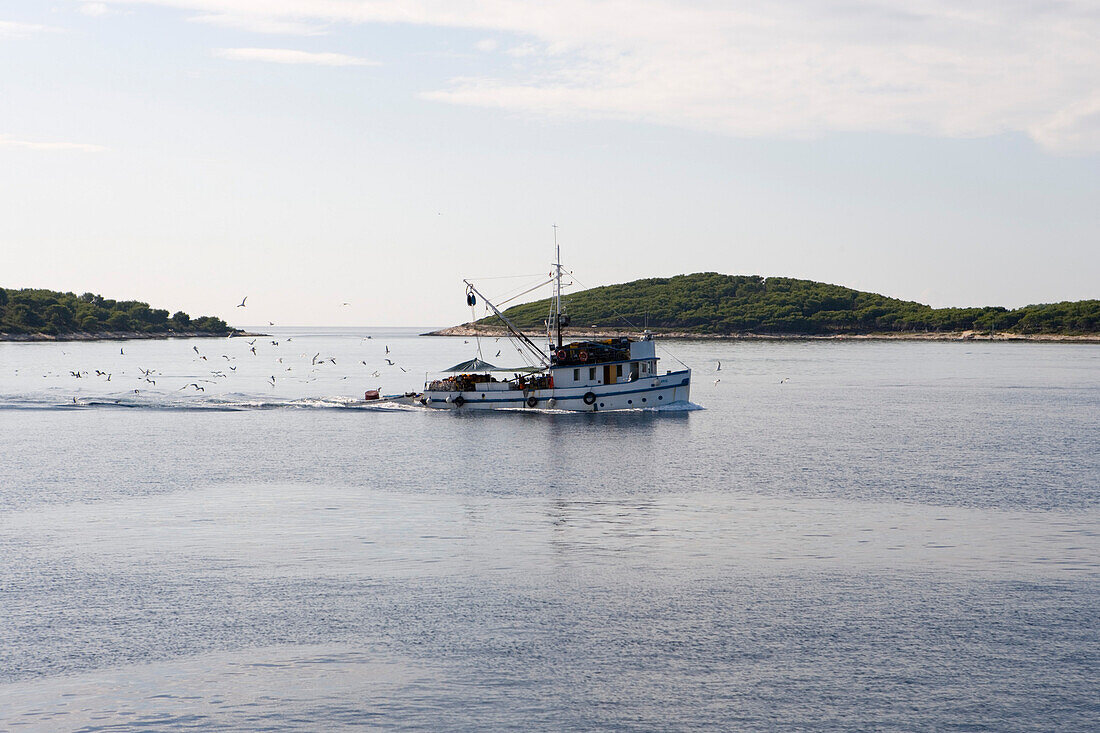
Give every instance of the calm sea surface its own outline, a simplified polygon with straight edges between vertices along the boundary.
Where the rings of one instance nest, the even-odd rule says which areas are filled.
[[[362,406],[355,401],[367,387],[395,393],[420,388],[426,372],[472,357],[476,344],[391,329],[273,331],[271,338],[0,345],[0,730],[335,730],[366,727],[441,730],[1096,730],[1100,710],[1100,346],[996,343],[728,343],[672,340],[661,344],[694,369],[693,408],[601,414],[458,413]],[[496,364],[519,362],[508,342],[486,339],[482,355]]]

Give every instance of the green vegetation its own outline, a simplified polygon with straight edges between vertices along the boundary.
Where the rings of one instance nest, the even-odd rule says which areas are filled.
[[[1024,334],[1094,334],[1100,332],[1100,300],[1034,305],[1012,310],[1001,307],[963,308],[934,308],[922,304],[813,281],[788,278],[698,273],[667,278],[655,278],[590,289],[568,296],[566,309],[574,327],[620,327],[647,323],[651,329],[716,334],[786,334],[808,335],[904,332],[996,331]],[[548,299],[511,307],[504,313],[522,328],[541,328],[549,311]],[[478,321],[486,326],[498,323],[493,316]]]
[[[90,293],[79,295],[36,289],[13,290],[0,288],[0,333],[23,335],[40,334],[59,336],[113,332],[133,332],[145,334],[181,334],[204,333],[226,334],[231,330],[223,320],[209,315],[193,319],[182,311],[170,316],[167,310],[153,309],[146,303],[135,301],[115,301]]]

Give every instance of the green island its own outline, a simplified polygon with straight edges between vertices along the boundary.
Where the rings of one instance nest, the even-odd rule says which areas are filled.
[[[564,302],[572,323],[567,331],[580,335],[647,326],[655,332],[670,335],[725,337],[806,337],[967,338],[996,336],[1095,340],[1100,337],[1100,299],[1033,305],[1012,309],[1002,307],[940,308],[815,281],[790,278],[724,274],[709,272],[662,278],[653,278],[589,289],[568,295]],[[548,298],[510,307],[503,314],[522,329],[542,329],[550,308]],[[501,323],[494,315],[435,333],[457,335],[500,331]]]
[[[238,333],[221,319],[211,316],[193,318],[180,310],[170,316],[167,310],[152,308],[146,303],[138,301],[115,301],[89,292],[78,296],[73,293],[38,289],[0,289],[0,340],[40,340],[134,338],[156,338],[160,337],[226,335]]]

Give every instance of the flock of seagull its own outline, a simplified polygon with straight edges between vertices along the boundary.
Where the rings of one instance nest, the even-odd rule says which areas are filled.
[[[320,351],[311,355],[304,353],[296,355],[303,360],[301,366],[295,366],[289,354],[276,356],[274,362],[283,372],[269,375],[265,381],[272,389],[283,379],[296,377],[308,382],[315,381],[322,370],[338,365],[335,356],[323,356]],[[238,357],[224,352],[217,355],[203,353],[194,343],[190,348],[194,353],[192,360],[196,363],[211,363],[211,357],[226,360],[223,368],[208,368],[202,376],[188,375],[181,378],[190,380],[175,391],[191,390],[195,393],[205,393],[206,385],[217,384],[220,379],[228,379],[238,368]],[[136,380],[153,387],[157,386],[157,379],[165,380],[178,378],[182,375],[166,374],[157,369],[138,366]],[[260,343],[260,336],[246,342],[248,347],[246,352],[257,358],[262,358],[263,352],[257,352],[257,346],[267,346]],[[110,382],[115,375],[126,375],[125,371],[111,372],[96,368],[93,373],[104,382]],[[90,379],[88,370],[68,370],[69,376],[75,379]],[[270,347],[275,348],[294,342],[293,337],[269,340]],[[387,356],[384,360],[388,366],[397,366],[404,374],[409,371]],[[374,369],[369,376],[376,378],[381,376],[381,369]],[[362,365],[369,366],[365,359],[358,362]],[[127,356],[122,347],[119,356]],[[385,353],[390,355],[390,349],[386,344]],[[139,394],[140,387],[131,391]],[[348,380],[349,374],[340,378]],[[305,376],[298,377],[303,371]],[[51,376],[48,372],[43,377]]]

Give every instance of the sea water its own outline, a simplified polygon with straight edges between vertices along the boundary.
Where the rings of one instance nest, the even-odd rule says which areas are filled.
[[[529,411],[471,413],[378,407],[360,401],[365,389],[419,390],[426,373],[477,355],[505,367],[523,363],[507,340],[418,337],[411,329],[273,329],[271,337],[0,345],[0,729],[58,731],[389,728],[443,730],[865,730],[869,729],[1094,730],[1100,701],[1100,345],[995,343],[661,341],[662,369],[693,368],[692,403],[658,411],[582,414]]]

